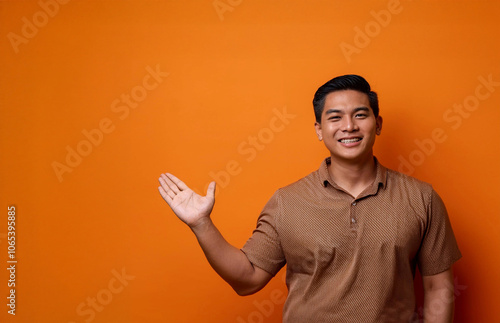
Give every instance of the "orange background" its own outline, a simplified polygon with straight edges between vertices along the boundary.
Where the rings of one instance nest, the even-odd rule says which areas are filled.
[[[460,287],[456,297],[456,322],[498,322],[500,239],[499,199],[500,163],[500,85],[480,89],[481,100],[474,101],[480,77],[500,82],[499,56],[500,3],[495,1],[361,1],[292,1],[228,0],[210,1],[71,1],[56,6],[54,0],[0,2],[0,177],[0,267],[7,266],[7,205],[17,206],[16,317],[7,314],[8,271],[0,269],[1,322],[281,322],[283,271],[260,293],[242,299],[211,270],[190,230],[175,217],[157,191],[159,173],[169,171],[199,191],[218,174],[219,189],[213,219],[228,241],[240,248],[253,231],[260,210],[275,190],[315,170],[328,153],[315,135],[311,100],[316,88],[334,76],[349,73],[362,74],[379,94],[384,127],[374,150],[382,164],[398,170],[403,159],[412,165],[411,175],[432,183],[445,202],[464,258],[455,265],[456,282]],[[53,162],[65,164],[68,146],[86,153],[77,166],[57,176]],[[112,103],[131,93],[141,100],[134,109]],[[277,110],[294,116],[270,130]],[[148,66],[169,74],[156,81],[148,76]],[[105,303],[98,311],[85,304],[93,297]],[[86,146],[84,130],[96,134],[94,146]],[[465,102],[473,111],[458,112],[450,109]],[[124,270],[129,279],[123,284],[113,277]],[[349,43],[356,51],[346,55],[341,48]],[[107,121],[102,138],[94,130]],[[251,145],[252,136],[258,139],[259,151]],[[35,21],[35,31],[24,25]],[[431,133],[442,131],[437,141]],[[359,30],[372,36],[360,37]]]

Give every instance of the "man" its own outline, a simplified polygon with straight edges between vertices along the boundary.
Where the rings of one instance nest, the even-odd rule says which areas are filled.
[[[196,194],[172,174],[161,174],[159,191],[174,213],[191,228],[211,265],[221,277],[229,283],[240,296],[258,292],[286,263],[288,296],[283,311],[283,322],[410,322],[413,317],[415,302],[413,283],[416,265],[422,274],[424,290],[424,322],[452,322],[454,302],[452,264],[461,257],[443,202],[430,185],[382,166],[373,155],[373,145],[382,128],[382,119],[379,115],[378,98],[364,78],[356,75],[344,75],[331,80],[319,88],[313,100],[316,119],[315,127],[318,138],[323,141],[330,154],[316,171],[294,183],[278,190],[263,209],[253,234],[241,250],[228,244],[209,218],[214,204],[215,181],[210,184],[205,198]]]

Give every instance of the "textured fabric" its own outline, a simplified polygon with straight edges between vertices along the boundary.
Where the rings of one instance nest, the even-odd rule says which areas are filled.
[[[413,315],[415,304],[413,281],[417,264],[422,275],[434,275],[446,270],[461,257],[443,202],[430,185],[400,173],[387,169],[376,161],[376,180],[355,199],[334,183],[327,172],[331,160],[327,157],[318,170],[290,185],[276,191],[264,208],[258,220],[257,227],[242,249],[253,264],[274,275],[287,263],[286,281],[289,293],[283,310],[283,321],[287,323],[301,322],[408,322]]]

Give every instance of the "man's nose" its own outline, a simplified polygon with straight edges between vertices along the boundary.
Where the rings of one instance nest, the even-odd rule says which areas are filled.
[[[350,117],[346,117],[345,119],[344,117],[343,131],[350,132],[358,130],[358,127],[355,121],[355,120]]]

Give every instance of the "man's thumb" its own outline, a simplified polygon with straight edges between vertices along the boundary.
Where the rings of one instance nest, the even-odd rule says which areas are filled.
[[[212,181],[209,185],[207,191],[207,196],[210,197],[215,197],[216,182],[214,181]]]

